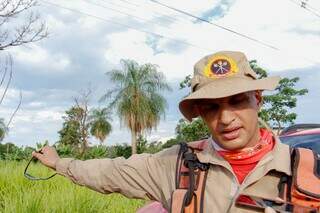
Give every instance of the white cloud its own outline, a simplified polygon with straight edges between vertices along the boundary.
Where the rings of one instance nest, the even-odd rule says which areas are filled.
[[[128,30],[127,32],[116,33],[106,36],[110,43],[110,45],[105,52],[105,56],[106,60],[107,60],[113,64],[118,64],[120,59],[133,59],[141,63],[149,62],[153,54],[152,50],[146,43],[146,35],[140,32],[132,30]]]
[[[45,18],[46,19],[46,23],[49,29],[54,29],[55,32],[65,30],[67,26],[66,25],[62,20],[60,20],[52,14],[48,14]]]
[[[166,49],[165,44],[166,39],[160,39],[158,48],[164,51],[159,54],[154,55],[152,49],[145,44],[146,36],[141,33],[130,30],[129,31],[108,35],[109,41],[111,45],[106,52],[106,59],[114,63],[118,62],[120,58],[131,58],[141,62],[150,62],[157,63],[169,79],[174,78],[181,78],[191,73],[193,64],[203,56],[216,51],[223,50],[235,50],[245,52],[249,59],[257,59],[259,64],[268,69],[276,71],[308,67],[315,65],[315,61],[320,61],[316,56],[319,51],[320,41],[320,37],[315,35],[305,35],[297,33],[293,30],[305,30],[316,29],[312,23],[320,22],[308,14],[304,10],[289,2],[279,2],[275,0],[266,2],[252,1],[236,1],[228,13],[216,23],[233,29],[274,46],[278,47],[280,51],[274,50],[226,31],[205,23],[192,24],[191,22],[177,22],[172,24],[169,29],[159,26],[155,28],[155,32],[187,42],[195,45],[196,47],[189,46],[182,53],[178,54],[172,53]],[[197,4],[182,4],[170,1],[170,5],[190,11],[203,11],[213,5],[213,2],[197,2]]]
[[[32,44],[34,45],[29,45],[28,48],[22,47],[18,47],[12,50],[11,51],[14,56],[14,59],[18,61],[23,64],[28,64],[29,66],[33,66],[38,68],[37,71],[43,73],[48,73],[47,66],[50,65],[50,69],[55,71],[66,72],[70,71],[71,70],[67,69],[71,62],[67,55],[63,53],[52,54],[46,49],[38,45]]]
[[[44,107],[45,105],[45,103],[44,102],[34,101],[28,104],[29,107]]]
[[[15,116],[11,125],[13,127],[17,125],[24,125],[28,126],[28,125],[32,126],[33,125],[46,124],[51,122],[53,123],[60,122],[62,121],[62,117],[64,113],[63,111],[56,108],[49,109],[45,109],[39,110],[41,109],[33,110],[27,110],[23,108],[19,110]]]
[[[282,51],[276,51],[203,22],[196,22],[191,18],[145,0],[138,0],[127,3],[116,1],[94,1],[105,6],[138,16],[146,20],[145,22],[83,1],[69,0],[58,0],[54,3],[117,22],[145,31],[153,32],[175,40],[164,38],[156,38],[157,53],[147,41],[152,35],[140,32],[81,14],[62,9],[50,10],[51,6],[42,4],[47,10],[46,17],[52,36],[42,42],[22,48],[15,48],[11,49],[14,59],[33,72],[33,74],[50,76],[54,74],[47,69],[63,73],[69,73],[68,78],[75,79],[78,74],[72,70],[89,70],[92,76],[103,76],[89,65],[101,63],[101,52],[107,66],[117,67],[121,58],[135,59],[140,63],[151,63],[158,64],[169,80],[182,79],[193,72],[193,64],[203,56],[219,50],[233,50],[245,52],[249,59],[257,59],[261,66],[273,71],[281,72],[292,69],[304,69],[312,67],[320,67],[314,61],[320,61],[318,57],[320,50],[320,19],[309,12],[289,1],[280,1],[276,0],[264,1],[249,0],[245,1],[223,1],[228,3],[233,2],[231,6],[221,18],[214,18],[214,23],[227,27],[280,48]],[[12,125],[9,139],[21,144],[47,139],[54,141],[58,138],[57,131],[61,128],[62,122],[61,117],[65,109],[61,102],[72,97],[65,95],[74,92],[62,87],[60,81],[55,79],[55,88],[42,99],[35,94],[43,93],[34,81],[35,89],[24,91],[23,99],[28,101],[18,113]],[[178,1],[160,0],[164,3],[199,16],[211,10],[222,2],[218,0],[184,1]],[[180,115],[171,113],[175,115],[168,115],[169,121],[160,123],[158,131],[151,132],[150,139],[169,137],[174,134],[174,128]],[[125,128],[119,129],[118,120],[114,120],[114,132],[107,138],[106,143],[130,142],[130,134]],[[19,90],[15,89],[9,91],[0,113],[4,117],[9,116],[18,100]],[[100,41],[101,46],[93,45],[89,55],[85,55],[89,45],[78,44],[68,46],[73,42],[83,41],[88,38],[85,42]],[[320,76],[310,74],[302,77],[312,84],[317,84]],[[80,60],[82,56],[84,61],[90,59],[90,63],[83,63],[83,67],[70,58]],[[314,8],[320,8],[320,1],[308,1]],[[191,46],[174,40],[182,41],[195,45]],[[70,84],[78,84],[78,81],[70,81]],[[19,70],[18,74],[26,71]],[[70,51],[70,47],[77,47]]]

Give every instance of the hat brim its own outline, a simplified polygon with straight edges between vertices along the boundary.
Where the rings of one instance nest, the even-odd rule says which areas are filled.
[[[240,78],[236,77],[232,78],[226,78],[218,79],[202,87],[189,95],[182,100],[179,104],[179,108],[182,114],[190,121],[194,118],[198,116],[198,114],[195,110],[194,105],[195,100],[202,99],[214,99],[226,97],[234,95],[245,92],[259,90],[274,90],[277,86],[281,77],[276,76],[256,80],[245,78]]]

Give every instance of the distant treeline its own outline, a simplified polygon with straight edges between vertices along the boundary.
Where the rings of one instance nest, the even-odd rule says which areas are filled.
[[[56,147],[57,151],[61,157],[71,157],[86,160],[86,159],[101,158],[114,158],[122,156],[126,158],[130,157],[131,153],[131,146],[125,143],[119,144],[107,146],[103,145],[97,145],[88,147],[88,148],[83,156],[80,155],[80,148],[76,147],[72,147],[71,145],[57,145]],[[32,157],[31,153],[36,150],[36,148],[27,146],[25,147],[19,147],[10,142],[5,144],[0,144],[0,160],[13,160],[15,161],[28,160]],[[144,141],[142,141],[137,148],[138,153],[155,153],[163,149],[163,144],[160,142],[155,142],[147,143]]]
[[[137,153],[155,153],[179,143],[183,141],[188,142],[198,140],[209,136],[209,131],[207,127],[201,119],[196,119],[190,123],[183,119],[178,122],[176,129],[176,133],[175,137],[163,143],[161,142],[148,142],[143,136],[139,136],[137,140]],[[55,145],[58,152],[61,157],[71,157],[79,159],[108,158],[114,158],[122,156],[122,157],[129,158],[131,155],[131,146],[126,143],[119,144],[106,146],[104,145],[89,146],[83,155],[82,150],[82,146],[76,145],[64,144],[60,142]],[[25,147],[18,147],[12,143],[0,144],[0,160],[14,160],[18,161],[31,159],[31,152],[44,146],[48,144],[48,141],[41,143],[37,143],[36,148],[27,146]]]

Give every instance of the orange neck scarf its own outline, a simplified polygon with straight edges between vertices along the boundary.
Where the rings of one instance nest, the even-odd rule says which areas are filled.
[[[262,156],[273,149],[274,143],[273,134],[267,130],[265,129],[260,129],[260,139],[258,143],[254,146],[253,147],[245,148],[239,151],[229,151],[225,150],[221,151],[218,151],[219,154],[228,161],[231,162],[229,161],[235,162],[233,163],[239,162],[240,164],[248,161],[252,162],[253,159],[256,159],[258,162]]]
[[[240,151],[235,151],[219,150],[217,151],[224,159],[228,161],[232,168],[239,182],[240,183],[244,182],[243,181],[250,171],[254,169],[254,168],[257,164],[262,158],[262,157],[273,149],[275,142],[274,138],[272,133],[265,129],[260,129],[260,139],[258,143],[254,146],[253,147],[245,148]]]

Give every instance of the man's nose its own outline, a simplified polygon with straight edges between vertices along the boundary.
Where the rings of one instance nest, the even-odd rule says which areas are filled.
[[[235,119],[235,115],[233,111],[233,110],[228,107],[221,107],[219,114],[219,122],[224,125],[228,125],[232,123]]]

